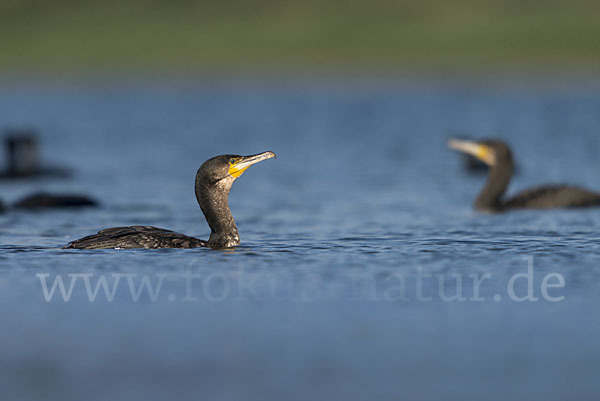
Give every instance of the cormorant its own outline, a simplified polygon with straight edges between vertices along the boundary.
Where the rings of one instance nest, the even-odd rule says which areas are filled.
[[[160,228],[149,226],[135,226],[110,228],[69,243],[65,248],[93,249],[120,248],[184,248],[207,247],[218,249],[230,248],[240,244],[240,240],[237,227],[228,205],[228,196],[233,183],[248,168],[252,165],[275,156],[274,152],[268,151],[258,154],[249,156],[227,155],[216,156],[204,162],[197,171],[195,182],[195,192],[198,203],[211,229],[211,233],[208,241],[202,240]]]
[[[36,131],[30,130],[13,130],[5,131],[4,140],[7,162],[7,167],[5,171],[0,172],[0,179],[19,179],[45,177],[62,178],[67,178],[71,176],[71,171],[65,168],[44,166],[40,166],[39,147]]]
[[[72,194],[52,194],[40,192],[28,196],[15,203],[14,207],[18,209],[28,209],[33,210],[51,208],[64,208],[87,207],[94,207],[98,206],[97,201],[84,195]]]
[[[468,141],[456,139],[452,139],[447,143],[450,148],[472,155],[485,163],[489,166],[488,178],[485,186],[476,199],[475,208],[482,211],[491,212],[502,212],[510,209],[529,208],[540,209],[600,206],[600,193],[596,193],[577,187],[562,185],[547,185],[523,191],[508,200],[504,200],[503,197],[513,173],[514,167],[511,151],[507,144],[499,140]]]

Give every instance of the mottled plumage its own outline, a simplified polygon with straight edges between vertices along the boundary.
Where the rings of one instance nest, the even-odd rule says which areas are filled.
[[[99,249],[110,248],[147,248],[151,249],[164,248],[185,248],[208,247],[207,242],[202,240],[191,237],[168,230],[151,226],[127,226],[123,227],[116,227],[102,230],[97,233],[69,243],[65,248]]]

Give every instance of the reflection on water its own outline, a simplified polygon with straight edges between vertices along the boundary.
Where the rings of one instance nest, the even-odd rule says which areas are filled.
[[[597,189],[600,115],[597,85],[574,83],[548,87],[509,82],[501,85],[396,82],[365,85],[222,83],[142,83],[96,85],[3,83],[0,93],[0,119],[6,126],[39,126],[47,162],[79,167],[73,181],[2,182],[2,196],[8,204],[34,190],[87,193],[103,203],[99,210],[37,212],[11,211],[1,216],[0,291],[0,383],[10,399],[165,399],[174,396],[225,400],[254,399],[429,399],[443,397],[453,399],[593,399],[600,389],[595,374],[599,366],[598,282],[600,209],[480,215],[470,207],[485,178],[464,173],[459,157],[445,148],[445,140],[457,130],[473,137],[501,137],[512,145],[520,170],[508,192],[543,183],[566,182]],[[242,246],[233,251],[191,250],[72,251],[59,249],[68,241],[110,226],[137,224],[154,225],[206,239],[210,232],[194,199],[193,182],[196,170],[205,159],[221,153],[251,154],[267,149],[275,150],[279,159],[249,169],[235,184],[229,201],[240,230]],[[526,297],[531,287],[536,302],[512,300]],[[57,277],[71,295],[65,303]],[[533,273],[529,276],[528,257],[533,257]]]

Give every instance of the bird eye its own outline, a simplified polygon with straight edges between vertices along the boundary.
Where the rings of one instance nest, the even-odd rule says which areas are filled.
[[[233,158],[231,158],[229,162],[231,165],[235,164],[235,159]]]

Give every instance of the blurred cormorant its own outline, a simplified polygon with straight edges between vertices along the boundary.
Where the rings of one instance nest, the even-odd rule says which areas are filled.
[[[475,208],[482,211],[493,212],[502,212],[510,209],[529,208],[541,209],[558,208],[566,208],[600,206],[600,194],[576,187],[563,185],[550,185],[538,187],[521,192],[508,200],[504,200],[503,197],[513,173],[514,168],[512,155],[509,146],[500,140],[469,141],[453,139],[448,142],[449,147],[464,153],[472,155],[489,166],[488,178],[485,186],[476,199]]]
[[[7,161],[7,166],[6,170],[0,173],[0,179],[18,179],[42,177],[47,177],[66,178],[72,174],[67,168],[57,167],[40,166],[39,155],[39,146],[36,132],[31,130],[6,130],[4,139]]]
[[[14,207],[20,209],[29,209],[62,208],[91,207],[95,207],[99,204],[93,199],[83,195],[73,194],[52,194],[41,192],[27,196],[14,204]]]

